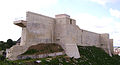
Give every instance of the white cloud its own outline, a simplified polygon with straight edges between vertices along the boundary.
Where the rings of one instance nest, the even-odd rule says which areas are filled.
[[[91,0],[89,1],[95,2],[99,4],[104,6],[108,3],[114,3],[120,1],[118,0]]]
[[[92,1],[102,5],[104,5],[110,1],[108,0],[90,0]]]
[[[52,7],[50,6],[54,6],[57,2],[59,0],[0,0],[0,22],[1,20],[0,28],[1,32],[0,30],[0,41],[5,41],[10,38],[14,40],[17,40],[21,35],[21,28],[17,26],[14,25],[13,22],[15,19],[16,18],[24,17],[25,18],[26,11],[32,11],[37,12],[43,9],[43,8],[47,8],[45,9]]]
[[[109,33],[110,34],[110,38],[113,38],[114,39],[114,43],[116,43],[113,45],[119,45],[120,47],[119,41],[120,43],[120,32],[119,28],[120,30],[120,25],[119,27],[120,23],[114,20],[113,18],[105,17],[98,18],[98,17],[90,15],[91,14],[79,13],[81,14],[77,14],[77,15],[73,17],[75,18],[77,22],[76,21],[77,25],[79,25],[80,28],[83,29],[95,32],[100,33]]]
[[[27,7],[28,8],[32,8],[44,7],[49,6],[53,4],[57,4],[55,3],[59,0],[2,0],[1,2],[0,0],[0,5],[9,6],[7,7],[13,6],[14,7],[23,8]],[[35,7],[35,6],[36,6],[37,7]]]
[[[116,17],[119,18],[120,18],[120,11],[119,10],[115,10],[111,8],[110,7],[109,11],[111,15]]]

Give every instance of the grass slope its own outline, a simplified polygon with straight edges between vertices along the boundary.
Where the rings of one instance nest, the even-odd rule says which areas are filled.
[[[112,55],[114,56],[112,57],[111,57],[106,53],[105,52],[103,49],[92,46],[93,47],[89,46],[83,47],[82,46],[78,46],[80,54],[81,54],[81,59],[83,56],[84,60],[83,59],[84,63],[87,63],[87,65],[120,65],[120,60],[119,62],[120,58],[119,56]]]
[[[44,44],[46,43],[40,43],[42,44],[34,45],[28,48],[28,50],[24,53],[20,55],[34,55],[32,54],[36,55],[48,53],[60,52],[64,51],[60,45],[52,43]]]
[[[111,57],[100,48],[99,48],[92,46],[93,47],[88,46],[82,47],[83,46],[78,46],[79,51],[81,56],[82,57],[78,59],[67,57],[66,55],[62,56],[53,57],[49,58],[35,59],[20,60],[15,61],[11,62],[9,62],[9,64],[13,63],[11,64],[15,65],[13,64],[18,65],[16,64],[21,65],[120,65],[120,57],[118,56],[113,55],[113,57]],[[40,63],[36,63],[35,60],[40,60],[41,62]],[[7,60],[6,63],[8,62]],[[2,65],[4,65],[3,63]]]

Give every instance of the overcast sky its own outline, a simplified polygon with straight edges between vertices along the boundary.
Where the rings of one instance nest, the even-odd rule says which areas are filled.
[[[45,15],[49,16],[54,17],[54,15],[59,14],[65,14],[63,13],[70,15],[72,19],[73,18],[76,19],[77,23],[81,29],[85,29],[86,30],[95,32],[100,33],[108,33],[110,34],[110,38],[113,38],[114,40],[114,46],[120,46],[120,0],[0,0],[0,19],[1,23],[0,24],[0,41],[7,41],[5,40],[10,39],[17,40],[21,35],[21,28],[13,24],[13,21],[23,19],[25,19],[26,15],[26,11],[30,11]]]

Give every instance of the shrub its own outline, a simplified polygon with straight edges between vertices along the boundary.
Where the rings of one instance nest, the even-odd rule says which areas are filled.
[[[28,57],[24,60],[29,60],[33,58]]]
[[[0,61],[4,61],[5,59],[5,57],[1,55],[0,56]]]

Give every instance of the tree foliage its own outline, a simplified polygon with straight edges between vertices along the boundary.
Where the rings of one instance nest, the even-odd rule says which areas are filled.
[[[1,41],[0,42],[0,50],[5,50],[11,47],[16,44],[16,41],[11,40],[13,39],[8,39],[7,42]]]

